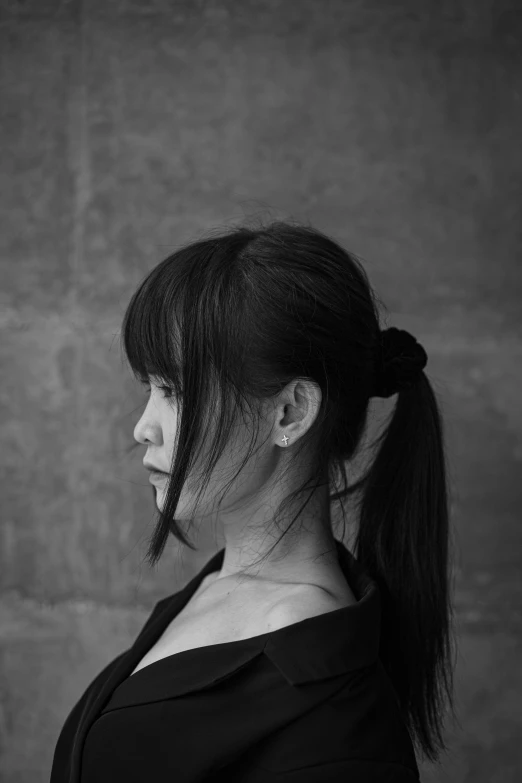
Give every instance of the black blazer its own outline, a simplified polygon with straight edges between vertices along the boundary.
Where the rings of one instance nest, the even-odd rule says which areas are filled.
[[[412,741],[401,718],[396,695],[378,657],[380,617],[380,589],[343,544],[337,541],[340,565],[359,603],[325,613],[259,636],[182,651],[155,662],[128,676],[192,595],[206,575],[221,568],[225,549],[219,550],[183,589],[157,603],[133,645],[108,664],[93,680],[66,719],[55,748],[50,783],[186,783],[226,781],[232,783],[412,783],[420,780]]]

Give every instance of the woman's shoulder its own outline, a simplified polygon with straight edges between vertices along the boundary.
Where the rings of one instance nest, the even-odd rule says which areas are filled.
[[[297,586],[277,601],[271,609],[268,620],[271,630],[322,614],[355,604],[358,601],[347,583],[346,588],[342,590],[331,591],[314,584],[305,584]]]

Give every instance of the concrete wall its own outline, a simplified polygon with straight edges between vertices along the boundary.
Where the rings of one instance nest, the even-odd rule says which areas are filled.
[[[1,297],[0,782],[42,783],[48,779],[55,742],[67,713],[95,674],[132,641],[156,600],[180,587],[216,550],[212,538],[201,539],[201,551],[184,555],[184,571],[172,542],[154,574],[141,563],[153,510],[150,487],[141,465],[143,451],[126,456],[143,399],[122,363],[117,339],[121,316],[138,280],[176,246],[210,227],[268,208],[272,216],[308,219],[363,257],[372,281],[391,312],[390,323],[411,329],[429,351],[428,371],[443,399],[455,495],[454,520],[459,548],[456,597],[459,625],[458,707],[463,730],[448,729],[450,752],[439,768],[421,767],[423,782],[509,783],[522,779],[521,620],[522,302],[521,227],[522,17],[508,1],[438,2],[367,0],[208,0],[0,0]]]

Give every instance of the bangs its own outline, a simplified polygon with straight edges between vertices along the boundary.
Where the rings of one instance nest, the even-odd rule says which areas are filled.
[[[149,383],[151,377],[174,389],[177,397],[181,399],[183,387],[183,376],[181,344],[182,324],[177,314],[183,309],[184,293],[182,287],[172,285],[172,270],[167,271],[166,261],[161,263],[153,270],[136,291],[128,305],[123,321],[122,334],[124,351],[131,370],[136,379],[142,383]],[[173,289],[177,291],[177,296],[173,296]]]
[[[244,367],[244,346],[240,337],[245,324],[245,289],[232,252],[250,239],[240,234],[220,243],[210,239],[182,248],[166,258],[150,271],[140,284],[129,302],[122,321],[121,340],[125,355],[133,375],[140,382],[168,386],[179,406],[177,427],[171,467],[173,486],[178,487],[194,465],[205,446],[209,446],[210,458],[204,469],[206,481],[224,448],[237,419],[243,412],[242,378]],[[172,506],[168,503],[167,517],[174,506],[174,499]]]

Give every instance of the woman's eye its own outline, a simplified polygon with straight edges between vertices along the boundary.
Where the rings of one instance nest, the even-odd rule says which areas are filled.
[[[158,387],[166,398],[170,398],[174,395],[174,391],[169,387],[165,386],[160,386]],[[145,387],[145,393],[150,393],[151,389],[150,384],[148,384],[144,382],[142,382],[144,387]]]

